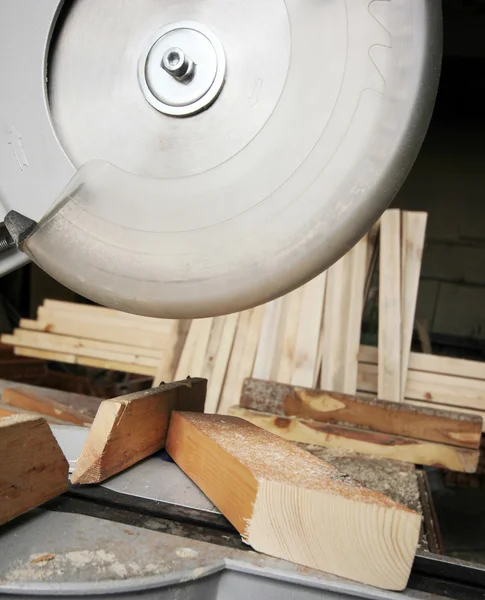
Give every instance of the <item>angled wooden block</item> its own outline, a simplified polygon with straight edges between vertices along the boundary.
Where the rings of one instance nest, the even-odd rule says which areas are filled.
[[[244,540],[256,550],[280,558],[386,589],[401,590],[406,586],[419,537],[420,519],[418,514],[342,474],[333,467],[294,445],[239,418],[174,412],[168,434],[166,448],[176,463],[204,492],[241,534]]]
[[[69,465],[47,423],[43,418],[24,415],[15,415],[0,419],[0,460],[2,466],[0,470],[0,525],[55,497],[68,490],[68,475]]]
[[[422,465],[426,465],[458,471],[472,473],[476,471],[478,465],[479,451],[473,449],[442,444],[401,436],[392,435],[379,432],[342,425],[337,425],[292,417],[284,417],[234,406],[228,411],[232,415],[243,418],[254,424],[287,440],[297,442],[334,448]]]
[[[73,393],[47,389],[48,388],[23,387],[15,386],[17,387],[4,389],[2,396],[2,401],[6,404],[25,410],[39,413],[48,417],[53,417],[60,420],[80,425],[88,424],[92,422],[102,401],[100,398],[96,398]]]
[[[482,419],[476,416],[435,409],[431,406],[424,408],[398,403],[365,398],[332,392],[287,385],[274,382],[254,379],[246,379],[243,386],[240,402],[241,407],[283,416],[292,416],[335,424],[347,424],[374,431],[474,449],[478,449],[480,445],[482,426]]]
[[[171,414],[174,409],[203,412],[206,393],[207,379],[194,378],[168,384],[102,402],[92,425],[88,436],[71,478],[72,483],[87,484],[98,483],[122,471],[164,447]]]

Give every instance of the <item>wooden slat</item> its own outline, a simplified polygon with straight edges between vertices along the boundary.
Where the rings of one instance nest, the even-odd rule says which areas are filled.
[[[180,380],[188,376],[195,377],[200,377],[204,366],[205,357],[213,322],[213,318],[206,318],[204,319],[195,319],[191,322],[175,375],[175,379]]]
[[[403,211],[401,216],[402,222],[402,273],[401,277],[402,311],[401,352],[401,397],[404,398],[411,346],[419,283],[427,220],[427,213]]]
[[[318,351],[326,283],[326,271],[305,285],[302,290],[301,306],[294,352],[294,363],[290,382],[295,385],[312,386],[319,370],[318,357]]]
[[[122,471],[164,447],[171,414],[175,409],[203,412],[205,399],[207,380],[195,378],[164,385],[102,402],[97,413],[71,478],[72,483],[87,484],[98,483]]]
[[[233,345],[240,313],[235,313],[221,318],[221,327],[213,339],[212,334],[209,342],[206,360],[206,364],[202,372],[202,376],[208,379],[207,397],[205,407],[205,412],[210,413],[216,413],[218,407]],[[214,323],[218,320],[214,318]]]
[[[292,416],[335,424],[348,425],[394,435],[477,449],[480,445],[482,425],[482,418],[440,410],[433,410],[432,406],[425,408],[412,407],[404,404],[378,400],[374,398],[366,399],[334,392],[306,388],[247,378],[244,383],[240,401],[242,407],[274,414],[278,416]]]
[[[380,399],[399,402],[402,398],[401,393],[401,272],[401,225],[400,210],[392,209],[384,212],[380,221],[379,276],[378,344],[378,395]]]
[[[280,318],[280,322],[277,326],[281,329],[278,342],[279,346],[274,349],[272,375],[277,381],[289,383],[295,370],[295,357],[297,340],[303,294],[303,288],[301,287],[286,295],[283,299],[282,311]]]
[[[292,444],[237,418],[175,412],[172,417],[166,447],[168,452],[181,469],[193,480],[241,534],[244,540],[257,551],[379,587],[399,590],[406,586],[419,537],[420,519],[418,514],[340,473],[335,468]]]
[[[252,372],[261,331],[264,312],[264,306],[260,306],[250,310],[240,313],[232,350],[229,361],[217,412],[224,414],[232,404],[238,401],[241,391],[244,379],[251,376]]]
[[[277,372],[277,363],[282,342],[283,329],[281,325],[284,305],[284,298],[279,298],[263,306],[264,314],[260,336],[253,368],[253,376],[263,378],[271,378],[276,376]]]
[[[485,380],[485,362],[475,361],[451,357],[421,353],[411,352],[409,362],[409,369],[424,372],[445,374],[459,377]],[[359,362],[368,363],[377,365],[377,348],[370,346],[361,345],[359,352]]]
[[[479,451],[471,449],[387,434],[347,426],[337,425],[292,417],[283,417],[244,408],[235,405],[229,411],[232,415],[241,417],[262,428],[290,441],[324,446],[418,464],[432,466],[470,473],[474,473],[478,465]]]
[[[0,525],[67,491],[69,466],[45,419],[23,415],[15,415],[0,419],[0,455],[2,463],[0,478]]]

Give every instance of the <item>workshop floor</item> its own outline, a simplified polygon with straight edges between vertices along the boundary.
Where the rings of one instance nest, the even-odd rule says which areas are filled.
[[[445,554],[460,559],[478,563],[485,564],[485,488],[469,488],[463,489],[449,488],[444,485],[441,472],[435,469],[427,469],[429,482],[441,532]]]

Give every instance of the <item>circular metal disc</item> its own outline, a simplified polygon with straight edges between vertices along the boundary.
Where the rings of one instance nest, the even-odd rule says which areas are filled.
[[[108,290],[106,301],[125,310],[165,316],[204,316],[240,310],[270,300],[302,284],[329,266],[359,239],[386,208],[404,179],[418,151],[431,115],[439,73],[441,33],[439,5],[433,0],[307,0],[212,0],[123,1],[75,0],[65,5],[48,59],[49,113],[59,144],[44,133],[35,146],[48,165],[31,183],[38,189],[66,158],[77,168],[94,159],[105,160],[121,170],[120,178],[133,193],[113,197],[96,214],[112,237],[106,255],[104,292],[111,277],[119,282]],[[163,114],[147,102],[137,76],[140,59],[158,30],[185,19],[206,26],[222,44],[226,61],[224,86],[215,100],[204,112],[182,118]],[[91,297],[101,297],[95,285],[64,268],[59,276],[63,283]],[[103,250],[99,235],[91,239],[88,228],[76,252],[96,268],[92,254]],[[140,287],[136,299],[119,297],[121,280]],[[146,196],[123,173],[138,176],[150,193]],[[58,272],[48,262],[55,260],[53,247],[42,256],[45,269]],[[11,208],[16,208],[15,196],[29,176],[11,187]],[[9,108],[27,119],[27,93],[24,113],[11,102]],[[22,82],[12,74],[9,81],[18,88]],[[61,162],[58,145],[66,152]],[[7,185],[12,176],[5,170]]]

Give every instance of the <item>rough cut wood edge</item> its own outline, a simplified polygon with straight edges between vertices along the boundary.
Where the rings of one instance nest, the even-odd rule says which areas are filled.
[[[334,448],[422,465],[426,465],[463,472],[472,473],[476,471],[480,451],[467,448],[453,446],[387,434],[346,426],[336,425],[293,417],[283,417],[243,408],[239,406],[234,406],[229,410],[229,414],[243,418],[260,427],[289,441],[311,444],[327,447]]]
[[[53,417],[60,420],[80,425],[90,424],[94,418],[101,402],[101,399],[74,393],[66,392],[44,388],[34,389],[30,387],[15,386],[15,387],[4,389],[2,393],[2,401],[6,404],[25,410],[41,414],[46,417]]]
[[[67,491],[69,466],[45,419],[18,414],[0,419],[0,456],[2,463],[0,474],[0,525]]]
[[[382,588],[403,590],[407,583],[419,536],[421,519],[418,514],[342,474],[333,467],[300,448],[238,418],[175,412],[172,417],[166,444],[167,451],[178,465],[201,489],[242,535],[243,539],[256,550],[280,558]]]
[[[421,268],[422,256],[424,247],[427,219],[427,212],[418,212],[402,211],[402,218],[402,293],[402,320],[401,343],[401,398],[404,398],[408,367],[409,363],[413,330]]]
[[[431,406],[425,408],[379,400],[375,398],[366,399],[334,392],[312,389],[253,379],[245,379],[241,395],[240,405],[245,408],[283,416],[295,417],[336,424],[345,424],[378,432],[475,449],[479,448],[483,423],[481,417],[435,409]]]
[[[397,402],[401,401],[401,293],[401,219],[400,211],[396,209],[391,209],[384,212],[380,220],[379,273],[378,333],[378,397],[382,399]]]
[[[196,412],[203,412],[206,394],[207,380],[195,378],[163,385],[159,387],[105,401],[101,404],[71,478],[72,483],[87,484],[98,483],[122,471],[164,447],[171,413],[174,409],[190,410]]]

